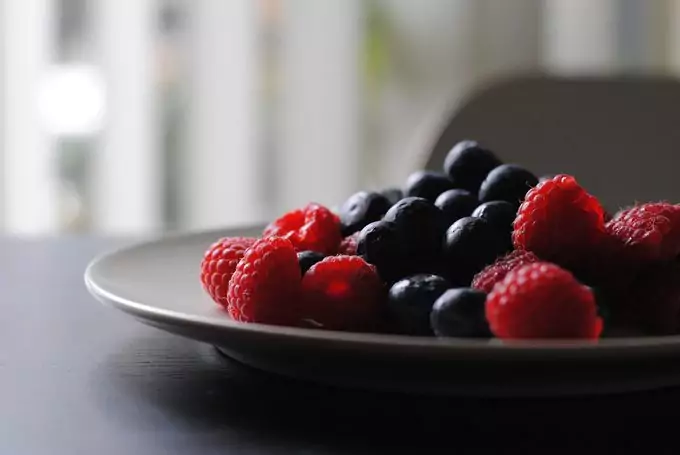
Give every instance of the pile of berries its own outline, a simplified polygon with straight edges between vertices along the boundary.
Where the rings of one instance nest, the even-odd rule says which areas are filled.
[[[657,335],[680,333],[680,206],[664,202],[637,204],[609,217],[596,198],[585,191],[572,175],[538,177],[515,164],[503,164],[494,153],[473,140],[457,143],[445,159],[444,172],[418,171],[409,177],[403,189],[359,192],[348,199],[336,213],[314,202],[274,220],[258,238],[222,238],[208,248],[201,265],[201,281],[206,292],[237,321],[348,331],[395,333],[421,336],[526,339],[536,338],[589,339],[624,334]]]

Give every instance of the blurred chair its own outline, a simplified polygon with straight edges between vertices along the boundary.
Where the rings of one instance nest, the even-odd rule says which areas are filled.
[[[610,210],[639,201],[664,199],[680,203],[680,81],[663,77],[569,78],[531,77],[519,78],[495,84],[473,95],[440,125],[432,143],[425,146],[424,168],[440,169],[446,154],[457,141],[468,138],[480,141],[496,152],[505,161],[521,164],[537,174],[571,173]]]

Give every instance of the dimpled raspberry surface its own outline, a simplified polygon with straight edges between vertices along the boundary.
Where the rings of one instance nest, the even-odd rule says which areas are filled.
[[[595,197],[587,193],[577,182],[574,177],[567,175],[558,175],[550,179],[544,181],[528,192],[513,224],[513,241],[515,248],[531,251],[540,258],[571,269],[583,267],[590,257],[602,244],[605,237],[604,210]]]
[[[511,270],[502,281],[496,284],[487,298],[485,313],[490,327],[495,336],[502,339],[597,339],[602,331],[602,321],[597,314],[595,299],[591,290],[577,281],[571,273],[554,264],[537,262]]]
[[[338,249],[338,255],[357,255],[358,237],[361,232],[357,232],[344,238],[341,242]]]
[[[680,253],[680,206],[662,202],[655,202],[638,205],[621,211],[605,226],[608,234],[619,241],[625,258],[631,261],[645,262],[664,261],[677,257]]]
[[[289,240],[274,236],[260,239],[247,249],[238,264],[229,282],[227,298],[229,314],[236,320],[243,322],[251,322],[284,325],[297,325],[299,318],[297,304],[300,294],[301,274],[295,249]]]
[[[285,214],[268,225],[263,232],[263,237],[274,236],[286,238],[291,242],[297,251],[315,251],[326,255],[335,254],[342,239],[339,217],[327,208],[319,204],[311,203],[302,208],[294,210]]]
[[[335,330],[352,330],[356,331],[369,330],[377,326],[384,301],[385,289],[374,266],[370,265],[360,257],[340,255],[328,257],[312,266],[304,276],[302,283],[304,308],[302,312],[311,326]]]
[[[252,246],[256,239],[245,237],[226,237],[220,239],[212,244],[207,250],[204,255],[201,265],[200,279],[204,289],[214,301],[226,309],[228,307],[227,300],[227,292],[230,279],[238,263],[248,247]]]
[[[522,250],[516,250],[498,259],[495,263],[486,267],[474,277],[472,284],[472,288],[480,290],[490,293],[496,283],[504,279],[508,272],[518,267],[535,262],[539,262],[539,258],[531,252]]]

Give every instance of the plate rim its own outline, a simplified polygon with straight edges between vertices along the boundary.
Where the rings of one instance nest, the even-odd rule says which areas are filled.
[[[157,247],[163,243],[205,236],[222,237],[249,230],[261,229],[263,224],[252,224],[224,228],[171,232],[131,243],[99,253],[90,260],[84,272],[84,283],[88,291],[100,302],[142,320],[152,321],[171,326],[191,326],[197,330],[208,329],[278,337],[293,338],[298,341],[320,341],[391,349],[402,348],[441,350],[453,352],[472,351],[488,353],[505,352],[514,354],[551,352],[583,354],[587,352],[603,353],[614,351],[632,352],[640,349],[647,350],[669,349],[680,352],[680,335],[661,336],[604,338],[596,341],[546,339],[509,341],[454,338],[442,338],[391,334],[348,332],[253,323],[244,323],[232,320],[225,314],[224,319],[185,313],[137,301],[110,291],[98,283],[94,276],[96,269],[108,260],[143,247]]]

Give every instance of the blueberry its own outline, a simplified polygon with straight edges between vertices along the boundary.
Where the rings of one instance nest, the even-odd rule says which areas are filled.
[[[499,230],[505,237],[508,244],[511,244],[511,239],[513,228],[513,223],[516,217],[517,209],[514,205],[506,201],[491,201],[482,204],[477,207],[472,214],[472,216],[484,219]]]
[[[487,221],[491,224],[500,228],[510,230],[516,216],[517,210],[514,205],[506,201],[490,201],[480,205],[473,211],[472,216],[485,219]]]
[[[444,258],[450,280],[457,286],[468,286],[475,274],[482,270],[485,266],[493,262],[496,258],[508,252],[508,246],[504,237],[500,232],[484,219],[473,217],[466,217],[457,221],[447,229],[444,244]]]
[[[351,196],[342,206],[340,210],[341,230],[343,236],[348,236],[358,231],[371,222],[379,220],[387,211],[391,205],[388,200],[384,195],[374,192],[360,191]]]
[[[518,206],[522,201],[529,190],[538,184],[538,180],[534,174],[519,166],[511,164],[506,164],[498,167],[491,171],[483,182],[480,188],[479,195],[480,201],[485,202],[496,200],[504,200]]]
[[[433,304],[450,286],[446,279],[436,275],[426,274],[417,274],[396,282],[389,290],[387,308],[389,320],[399,332],[414,335],[432,335],[430,323],[430,315]]]
[[[432,308],[430,315],[430,321],[433,332],[436,336],[441,337],[486,338],[492,337],[485,315],[486,294],[478,290],[466,288],[458,288],[448,290],[437,299]]]
[[[492,170],[503,163],[492,152],[474,141],[466,140],[458,143],[452,148],[446,157],[444,163],[444,170],[449,177],[454,181],[457,187],[464,189],[476,194],[481,184],[491,170]]]
[[[443,213],[447,224],[449,225],[461,218],[468,216],[474,211],[478,204],[477,197],[468,191],[460,189],[453,189],[443,193],[436,199],[435,204]]]
[[[315,264],[319,262],[325,258],[324,254],[314,251],[303,251],[298,253],[297,254],[298,261],[300,268],[301,272],[303,275]]]
[[[407,178],[404,194],[408,197],[420,197],[428,200],[432,202],[443,192],[454,188],[454,184],[445,174],[431,171],[416,171]]]
[[[357,254],[361,256],[368,262],[376,266],[379,274],[383,281],[390,283],[404,276],[409,265],[406,247],[394,223],[388,221],[380,220],[369,224],[360,231],[357,242]]]
[[[383,219],[395,224],[409,256],[409,261],[416,271],[433,271],[437,269],[442,250],[442,242],[447,225],[442,211],[426,199],[414,197],[408,197],[401,200],[390,208]]]
[[[390,206],[395,204],[405,196],[402,190],[398,188],[388,188],[379,192],[389,200]]]

